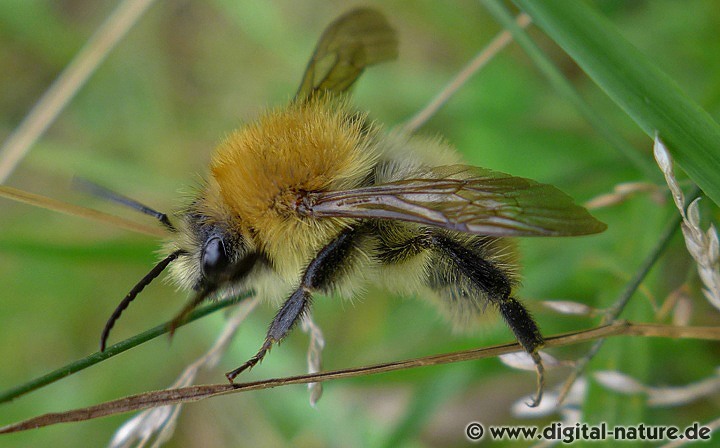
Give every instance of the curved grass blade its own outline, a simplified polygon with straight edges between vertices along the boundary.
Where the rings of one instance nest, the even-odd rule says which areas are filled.
[[[622,36],[614,25],[584,2],[557,0],[514,0],[529,15],[537,25],[573,58],[578,65],[652,138],[658,134],[668,146],[674,158],[687,174],[716,204],[720,204],[720,127],[703,109],[684,94],[676,83]]]
[[[77,372],[121,353],[164,334],[169,331],[169,322],[159,325],[132,337],[108,347],[104,352],[96,352],[26,383],[0,393],[0,403],[7,402],[59,380]],[[244,295],[215,302],[194,311],[178,326],[184,325],[226,307],[230,306],[247,297]]]

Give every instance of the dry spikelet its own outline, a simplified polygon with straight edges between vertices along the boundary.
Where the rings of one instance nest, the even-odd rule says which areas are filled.
[[[661,387],[649,386],[626,374],[616,371],[599,371],[592,374],[596,381],[608,389],[624,395],[644,394],[647,398],[647,404],[652,407],[671,407],[684,405],[715,394],[720,390],[720,371],[716,370],[714,374],[699,381],[680,386],[671,386]]]
[[[150,442],[152,447],[158,447],[170,439],[175,429],[177,420],[180,414],[182,403],[171,406],[163,406],[149,409],[138,414],[119,427],[109,445],[110,448],[146,447]],[[178,378],[168,389],[191,386],[200,370],[214,367],[227,348],[237,330],[260,301],[256,298],[251,298],[242,303],[227,322],[223,330],[211,348],[202,356],[186,368]]]
[[[665,177],[675,203],[683,219],[681,226],[687,249],[696,262],[699,275],[704,285],[703,294],[714,307],[720,310],[720,246],[715,226],[711,224],[705,233],[700,227],[700,216],[698,207],[699,197],[688,206],[686,211],[684,206],[685,198],[674,174],[671,155],[660,139],[656,136],[654,146],[654,156]]]
[[[322,351],[325,346],[325,340],[321,328],[313,321],[311,313],[306,314],[301,322],[301,329],[310,336],[310,340],[307,355],[308,373],[311,374],[320,372],[322,363]],[[308,383],[308,389],[310,393],[310,403],[314,408],[322,395],[323,390],[322,383],[314,383]]]

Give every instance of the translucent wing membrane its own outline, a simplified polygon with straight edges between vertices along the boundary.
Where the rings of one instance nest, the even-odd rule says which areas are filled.
[[[362,8],[352,10],[331,23],[321,37],[306,70],[296,96],[297,99],[303,100],[325,91],[340,93],[347,91],[367,66],[396,58],[398,53],[398,43],[396,34],[381,14],[373,9]]]
[[[323,193],[309,193],[298,207],[299,212],[317,217],[341,217],[391,219],[437,226],[466,233],[493,236],[565,236],[591,234],[605,230],[606,225],[592,217],[584,208],[575,204],[571,198],[553,186],[531,180],[481,168],[459,165],[432,168],[412,179],[408,179],[357,189]]]

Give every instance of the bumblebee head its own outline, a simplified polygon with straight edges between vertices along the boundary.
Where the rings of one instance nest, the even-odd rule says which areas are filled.
[[[185,254],[181,256],[171,271],[176,282],[182,286],[188,287],[196,291],[207,291],[208,295],[228,287],[242,282],[258,260],[258,255],[246,237],[222,223],[214,223],[196,216],[188,218],[196,221],[190,225],[194,234],[190,237],[193,243],[184,248]]]
[[[238,222],[237,218],[230,220],[224,219],[217,213],[209,213],[207,207],[208,201],[201,199],[196,201],[186,210],[177,215],[179,219],[175,225],[169,224],[165,226],[173,233],[162,250],[166,255],[156,266],[137,283],[119,304],[107,322],[101,337],[101,351],[104,351],[110,331],[123,312],[141,291],[168,267],[172,278],[179,287],[196,291],[191,300],[173,322],[172,328],[194,308],[207,298],[227,290],[232,290],[243,285],[245,279],[260,258],[249,237],[236,230],[231,222]]]

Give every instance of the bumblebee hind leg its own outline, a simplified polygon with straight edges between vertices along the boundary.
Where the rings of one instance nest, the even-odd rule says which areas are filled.
[[[513,287],[516,282],[513,269],[505,264],[502,256],[497,255],[498,250],[502,250],[497,239],[449,233],[431,228],[412,228],[405,226],[382,224],[378,227],[382,242],[379,254],[380,260],[388,265],[410,262],[416,256],[427,256],[427,262],[423,281],[442,300],[441,304],[455,322],[466,325],[478,317],[488,304],[495,306],[520,344],[535,362],[538,378],[537,394],[530,406],[537,406],[541,400],[544,381],[544,370],[538,350],[543,344],[543,338],[532,316],[519,300],[511,297]]]
[[[479,295],[497,307],[500,313],[520,344],[532,358],[536,366],[538,380],[536,396],[529,405],[533,407],[538,405],[542,397],[544,382],[544,370],[538,350],[543,344],[543,338],[536,323],[527,309],[523,306],[521,302],[511,296],[513,282],[510,276],[494,263],[488,260],[467,244],[463,244],[448,236],[433,232],[427,238],[430,247],[443,262],[449,262],[461,275],[478,289],[473,295]],[[441,278],[435,277],[436,282],[442,282]]]

